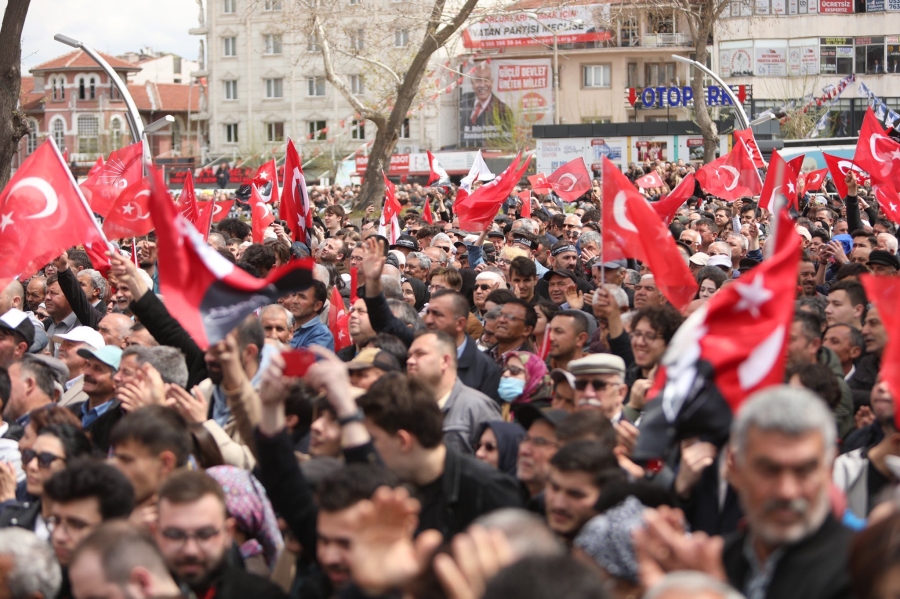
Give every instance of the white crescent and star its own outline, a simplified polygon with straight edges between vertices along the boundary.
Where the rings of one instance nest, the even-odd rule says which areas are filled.
[[[774,295],[772,291],[765,287],[763,274],[753,280],[750,284],[735,283],[735,287],[740,297],[734,309],[736,312],[747,311],[757,319],[760,315],[760,308],[770,300]]]
[[[0,233],[4,232],[7,226],[11,225],[16,223],[12,218],[13,213],[11,212],[0,216]]]
[[[619,227],[623,229],[634,233],[638,232],[636,227],[629,219],[626,212],[626,207],[627,195],[625,191],[619,191],[614,198],[613,207],[613,217]]]
[[[45,218],[55,213],[58,208],[58,198],[56,193],[52,186],[45,180],[37,177],[26,177],[14,185],[9,194],[11,194],[24,187],[32,187],[41,193],[45,199],[45,206],[43,210],[33,215],[25,217],[27,219],[34,219]]]
[[[877,162],[884,163],[890,162],[893,158],[893,152],[891,158],[885,159],[878,154],[877,147],[877,143],[879,139],[890,139],[885,136],[877,134],[870,135],[869,141],[870,151],[873,157]]]
[[[740,174],[737,168],[729,165],[722,165],[720,168],[732,174],[734,178],[731,184],[725,186],[726,191],[731,191],[736,187],[740,177]]]
[[[561,188],[561,191],[569,192],[573,190],[574,187],[577,182],[577,178],[570,173],[565,173],[567,174],[562,175],[559,180]],[[562,183],[566,178],[570,178],[572,182],[567,188],[562,188]]]
[[[780,325],[764,340],[753,349],[747,359],[739,365],[737,371],[740,387],[744,390],[749,390],[754,388],[768,376],[778,359],[783,353],[782,348],[786,332],[784,325]]]

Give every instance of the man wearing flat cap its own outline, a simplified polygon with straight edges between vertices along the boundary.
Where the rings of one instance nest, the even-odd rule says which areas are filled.
[[[569,363],[569,370],[575,379],[575,400],[578,410],[600,410],[614,425],[624,419],[623,406],[629,389],[625,383],[625,362],[621,357],[611,354],[599,353],[589,355]]]

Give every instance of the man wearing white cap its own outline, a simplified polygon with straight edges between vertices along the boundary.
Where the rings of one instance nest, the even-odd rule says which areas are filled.
[[[569,370],[575,379],[575,399],[578,410],[598,409],[615,425],[623,419],[623,405],[629,389],[625,383],[625,362],[621,357],[610,354],[600,353],[587,356],[569,363]]]
[[[35,331],[34,326],[27,314],[14,308],[9,310],[0,317],[0,366],[7,368],[14,362],[20,359],[28,350],[35,338]]]
[[[106,345],[102,336],[98,331],[86,326],[77,326],[67,333],[54,336],[52,340],[57,346],[57,357],[65,363],[69,370],[70,379],[66,384],[66,390],[59,402],[59,406],[66,406],[84,401],[89,399],[83,390],[83,374],[87,363],[87,359],[79,355],[78,350],[82,348],[96,350]]]

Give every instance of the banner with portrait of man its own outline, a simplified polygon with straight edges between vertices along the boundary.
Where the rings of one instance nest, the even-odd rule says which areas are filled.
[[[501,144],[510,140],[519,128],[529,128],[535,124],[552,124],[553,106],[552,73],[551,59],[530,59],[485,61],[480,63],[469,73],[460,86],[459,111],[459,146],[464,147],[487,147],[493,142]]]

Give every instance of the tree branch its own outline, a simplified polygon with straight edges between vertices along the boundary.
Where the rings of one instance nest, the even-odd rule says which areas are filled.
[[[339,49],[336,49],[336,52],[371,64],[380,67],[392,76],[396,81],[398,86],[402,84],[402,79],[395,71],[385,64],[381,62],[371,58]]]

